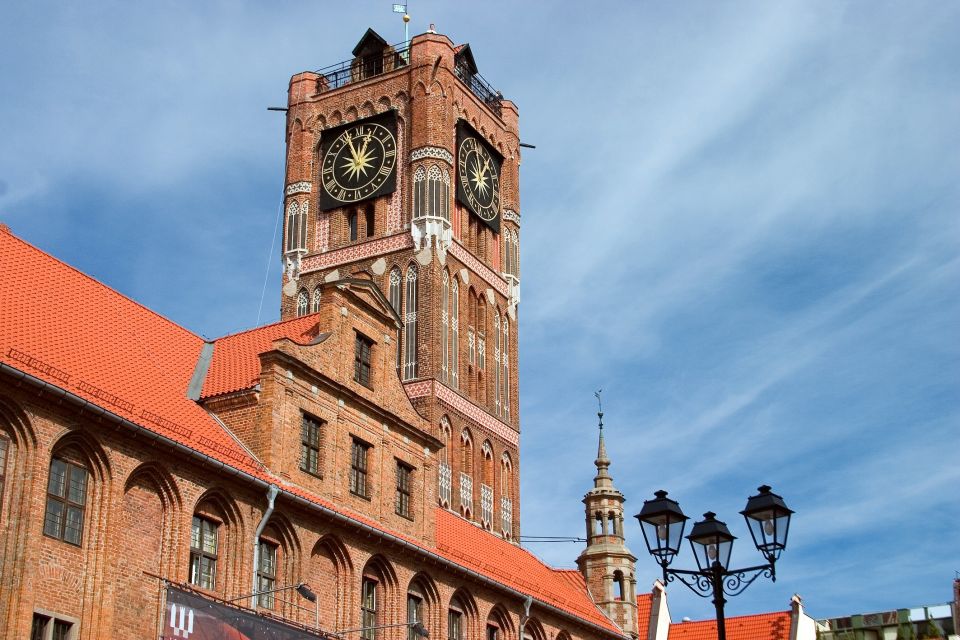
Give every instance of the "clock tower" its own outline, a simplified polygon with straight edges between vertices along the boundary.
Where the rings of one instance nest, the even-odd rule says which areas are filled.
[[[369,28],[345,62],[292,76],[289,86],[281,315],[284,320],[319,310],[322,284],[348,279],[367,279],[378,285],[400,318],[395,336],[374,336],[374,349],[396,350],[397,373],[411,402],[445,446],[439,455],[436,492],[439,504],[506,538],[519,536],[519,441],[517,335],[519,292],[519,136],[517,107],[482,79],[469,44],[458,45],[432,30],[403,44],[391,45]]]

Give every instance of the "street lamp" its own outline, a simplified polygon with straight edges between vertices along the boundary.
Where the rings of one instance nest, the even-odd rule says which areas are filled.
[[[256,596],[259,602],[259,596],[291,590],[295,590],[302,597],[315,605],[315,629],[319,632],[319,601],[317,595],[309,587],[306,583],[301,582],[296,584],[265,590],[258,591],[228,600],[225,602],[231,602]],[[307,609],[293,603],[288,603],[295,607],[302,609]]]
[[[704,515],[704,519],[694,524],[688,538],[699,570],[674,569],[669,566],[678,553],[688,517],[684,515],[677,502],[667,497],[667,491],[657,491],[653,500],[646,501],[637,517],[649,552],[662,568],[664,585],[677,579],[701,597],[712,596],[717,618],[718,640],[726,640],[724,614],[725,596],[737,596],[762,575],[776,581],[775,564],[786,545],[792,511],[779,495],[772,493],[771,487],[764,485],[758,488],[759,494],[749,498],[742,514],[747,524],[756,547],[768,563],[739,569],[729,569],[733,541],[737,538],[732,535],[724,522],[716,519],[716,514],[708,511]]]

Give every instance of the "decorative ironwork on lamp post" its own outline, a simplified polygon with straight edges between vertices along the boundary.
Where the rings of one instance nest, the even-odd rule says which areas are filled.
[[[724,522],[717,520],[714,512],[705,512],[703,520],[696,522],[688,536],[698,570],[675,569],[668,567],[679,552],[687,517],[675,500],[667,497],[667,491],[657,491],[653,500],[646,501],[637,517],[649,552],[662,568],[664,585],[677,579],[701,597],[713,597],[712,601],[715,606],[719,640],[726,640],[724,610],[726,599],[740,594],[761,575],[776,581],[775,564],[786,545],[792,511],[785,504],[782,497],[772,492],[770,486],[764,485],[759,487],[757,495],[750,497],[744,510],[740,512],[744,517],[754,543],[767,562],[763,564],[739,569],[729,569],[733,541],[737,538],[732,535]]]

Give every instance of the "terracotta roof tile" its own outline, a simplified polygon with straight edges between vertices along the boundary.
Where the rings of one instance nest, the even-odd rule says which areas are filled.
[[[578,572],[551,568],[524,549],[517,547],[438,507],[436,523],[437,549],[430,549],[403,535],[387,530],[374,520],[351,512],[272,476],[260,463],[253,459],[225,428],[185,395],[203,344],[203,339],[34,247],[0,227],[0,362],[84,399],[138,425],[264,481],[278,484],[287,492],[445,558],[619,635],[620,631],[593,603]],[[282,336],[305,343],[316,319],[307,316],[218,339],[203,394],[214,394],[248,387],[259,371],[258,354]]]
[[[620,631],[591,600],[582,577],[573,577],[573,572],[551,568],[528,551],[496,536],[446,510],[438,508],[436,512],[436,539],[438,552],[465,566],[487,575],[507,586],[531,595],[540,600],[577,615],[620,636]]]
[[[726,618],[725,623],[727,640],[789,640],[791,621],[791,612],[779,612]],[[670,625],[669,640],[715,640],[717,636],[716,619],[676,623]]]
[[[645,593],[637,596],[637,603],[638,607],[637,616],[638,636],[639,640],[646,640],[649,632],[650,616],[652,604],[652,593]]]
[[[259,354],[270,350],[274,341],[283,338],[288,338],[299,344],[307,344],[313,337],[311,329],[316,326],[318,317],[312,314],[290,320],[278,322],[220,338],[215,340],[212,360],[204,384],[201,397],[205,398],[250,388],[257,384],[261,370]]]

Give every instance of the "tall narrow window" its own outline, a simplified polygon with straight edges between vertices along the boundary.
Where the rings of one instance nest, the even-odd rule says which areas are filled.
[[[355,363],[354,380],[359,383],[365,386],[371,386],[371,354],[373,342],[368,338],[360,333],[356,333],[355,342]]]
[[[411,505],[411,483],[412,467],[401,461],[397,460],[396,465],[396,513],[407,518],[412,518]]]
[[[318,285],[313,291],[313,295],[311,307],[311,312],[315,313],[320,310],[320,306],[322,291],[322,287]]]
[[[408,640],[420,640],[420,636],[413,627],[417,623],[423,623],[423,599],[420,595],[412,593],[408,593],[407,598],[407,614],[408,632],[407,634]]]
[[[443,443],[443,446],[439,453],[438,492],[438,500],[441,506],[449,508],[451,504],[452,496],[452,470],[450,462],[451,430],[449,420],[445,415],[440,422],[440,437]]]
[[[375,235],[375,209],[372,204],[368,204],[365,209],[365,231],[366,237],[371,237]]]
[[[618,570],[614,572],[614,599],[622,601],[624,598],[624,574]]]
[[[190,555],[189,578],[190,583],[205,589],[214,589],[216,585],[218,542],[218,524],[208,519],[195,515],[192,520]]]
[[[375,640],[376,636],[377,616],[377,589],[378,585],[377,581],[370,577],[364,576],[362,580],[361,607],[361,622],[363,630],[360,633],[362,640]]]
[[[486,636],[486,640],[500,640],[499,628],[496,626],[488,623]]]
[[[418,374],[417,343],[418,275],[415,265],[410,264],[406,274],[406,313],[404,317],[405,350],[404,371],[403,380],[415,379]]]
[[[274,593],[264,593],[272,590],[276,587],[277,545],[268,542],[260,539],[257,573],[258,606],[270,609],[274,608]]]
[[[301,470],[318,476],[320,472],[319,451],[320,453],[320,434],[321,424],[318,420],[303,414],[301,424],[301,461],[300,466]]]
[[[417,168],[414,174],[414,193],[413,216],[414,219],[425,217],[429,214],[426,195],[426,172],[422,166]]]
[[[83,529],[88,472],[82,467],[55,457],[50,466],[44,524],[44,534],[78,546],[81,544]]]
[[[5,484],[6,474],[6,466],[8,455],[10,440],[4,436],[0,436],[0,499],[2,499]]]
[[[499,311],[494,315],[494,359],[495,381],[494,385],[495,391],[495,412],[497,416],[502,415],[501,388],[501,361],[502,357],[501,348],[501,325]]]
[[[298,292],[296,313],[298,317],[305,315],[309,312],[309,297],[306,289],[302,289]]]
[[[463,616],[462,612],[456,609],[451,608],[448,612],[448,640],[463,640],[463,627],[462,629]]]
[[[401,318],[401,323],[403,319],[402,302],[402,275],[401,271],[398,267],[394,267],[390,272],[389,281],[389,300],[391,305],[394,310]],[[402,362],[402,336],[397,345],[397,368],[400,369]]]
[[[449,309],[449,274],[445,269],[442,274],[441,303],[441,380],[445,382],[449,381],[449,355],[450,321],[448,309]]]
[[[510,346],[509,321],[505,316],[503,322],[502,362],[503,368],[503,395],[502,399],[503,415],[508,422],[510,418],[510,379],[509,360]]]
[[[287,212],[287,222],[286,251],[292,251],[301,250],[306,248],[306,242],[307,226],[306,222],[308,209],[308,203],[299,204],[295,201],[288,203]]]
[[[450,352],[451,356],[450,369],[451,372],[450,377],[451,382],[454,387],[459,387],[459,286],[457,278],[453,276],[451,290],[451,340],[452,342]]]
[[[352,242],[358,240],[358,215],[356,209],[349,211],[348,216],[349,240]]]
[[[353,439],[352,444],[352,448],[350,478],[350,491],[355,495],[368,498],[368,456],[370,445],[357,439]]]

